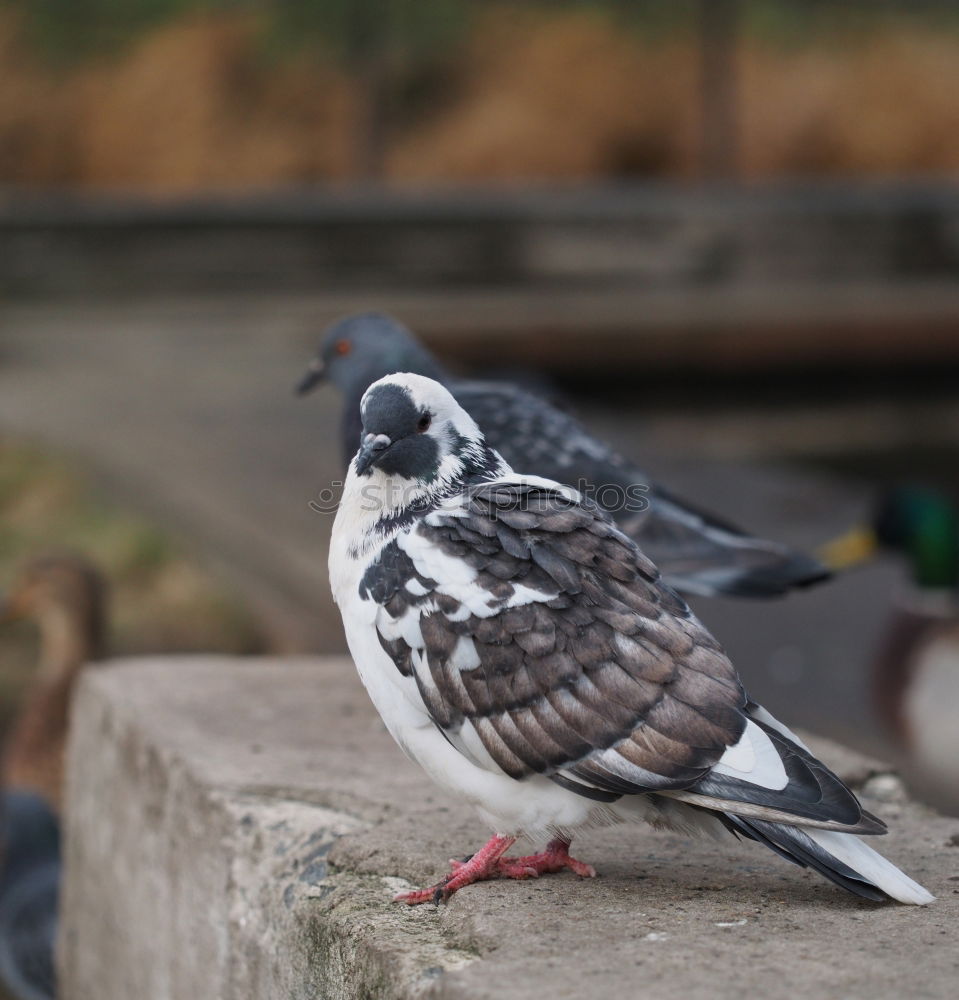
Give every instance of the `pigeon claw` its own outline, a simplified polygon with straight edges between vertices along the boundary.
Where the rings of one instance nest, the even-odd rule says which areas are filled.
[[[500,858],[498,863],[503,877],[518,878],[537,877],[542,874],[553,874],[568,869],[581,877],[593,878],[597,873],[592,866],[570,856],[569,851],[570,842],[557,837],[549,843],[544,851],[537,854],[516,858]]]
[[[502,877],[515,879],[538,878],[540,873],[536,868],[525,864],[520,860],[513,860],[504,858],[498,863],[497,870],[498,874]]]
[[[456,891],[475,882],[497,878],[528,879],[569,869],[581,877],[595,877],[596,873],[594,867],[569,856],[569,841],[557,838],[550,842],[544,851],[537,854],[515,858],[503,857],[516,838],[498,835],[492,838],[481,850],[461,861],[450,859],[451,874],[434,886],[395,895],[393,901],[405,903],[411,906],[432,901],[436,905],[447,902]]]
[[[434,898],[437,893],[441,891],[441,886],[436,886],[425,889],[415,890],[398,894],[393,897],[392,902],[405,903],[411,906],[432,901],[437,902]]]
[[[500,877],[497,865],[501,857],[515,842],[515,837],[500,835],[495,835],[477,852],[462,862],[451,860],[451,874],[433,887],[399,894],[394,897],[394,902],[403,902],[410,906],[432,901],[436,904],[448,901],[449,897],[461,888],[475,882]]]
[[[598,875],[596,869],[591,865],[570,857],[567,863],[567,867],[577,875],[584,878],[594,878]]]

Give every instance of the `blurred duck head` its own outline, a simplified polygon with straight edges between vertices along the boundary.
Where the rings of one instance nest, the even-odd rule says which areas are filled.
[[[83,661],[96,658],[102,653],[105,629],[106,584],[99,570],[85,557],[72,553],[45,554],[22,565],[6,594],[0,595],[0,623],[27,620],[38,624],[46,651],[54,657]]]
[[[883,550],[897,553],[907,560],[914,582],[922,589],[959,590],[959,511],[950,499],[938,491],[916,486],[899,486],[885,492],[880,498],[870,522],[856,527],[821,548],[818,555],[831,569],[842,570],[861,563]]]

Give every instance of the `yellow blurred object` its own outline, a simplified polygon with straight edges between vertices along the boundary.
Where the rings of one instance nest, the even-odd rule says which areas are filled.
[[[816,551],[817,556],[830,570],[841,571],[863,563],[875,555],[880,546],[874,530],[863,524],[852,529],[819,547]]]

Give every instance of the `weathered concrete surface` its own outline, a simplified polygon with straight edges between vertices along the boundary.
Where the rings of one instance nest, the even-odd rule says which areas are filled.
[[[470,886],[444,907],[399,908],[388,901],[397,888],[436,879],[449,856],[463,856],[488,835],[466,807],[445,800],[391,742],[345,659],[233,660],[199,657],[123,662],[89,672],[75,702],[69,766],[67,863],[60,962],[64,1000],[152,1000],[427,997],[454,1000],[608,997],[953,997],[959,969],[959,824],[908,801],[882,765],[822,742],[816,748],[890,824],[892,831],[878,846],[940,897],[927,909],[863,903],[754,845],[705,843],[639,828],[620,827],[583,836],[576,852],[596,865],[602,877],[586,882],[569,875]]]

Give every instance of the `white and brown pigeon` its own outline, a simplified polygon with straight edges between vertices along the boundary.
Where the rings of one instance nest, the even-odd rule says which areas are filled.
[[[926,904],[934,897],[854,835],[884,833],[885,827],[790,731],[749,698],[719,645],[648,560],[603,510],[566,485],[514,472],[489,446],[473,420],[441,384],[416,374],[398,374],[378,380],[362,396],[362,443],[351,464],[333,530],[330,554],[331,583],[358,672],[392,736],[444,790],[473,804],[495,834],[486,845],[436,886],[395,897],[410,904],[442,899],[471,882],[500,876],[523,878],[567,868],[588,877],[594,869],[569,855],[570,838],[583,826],[638,820],[687,832],[734,833],[760,843],[867,899]],[[506,853],[520,835],[547,846],[538,854],[512,859]]]
[[[588,432],[574,417],[540,397],[508,382],[454,380],[403,325],[381,313],[361,313],[341,319],[326,331],[318,355],[297,388],[303,394],[327,378],[341,388],[344,398],[342,433],[344,463],[348,463],[356,449],[359,431],[359,402],[367,387],[383,376],[398,372],[414,372],[442,382],[478,424],[488,441],[513,467],[585,489],[613,515],[620,527],[656,562],[667,581],[683,593],[702,596],[773,597],[826,580],[830,572],[817,560],[780,543],[754,536],[653,483],[640,468]]]

